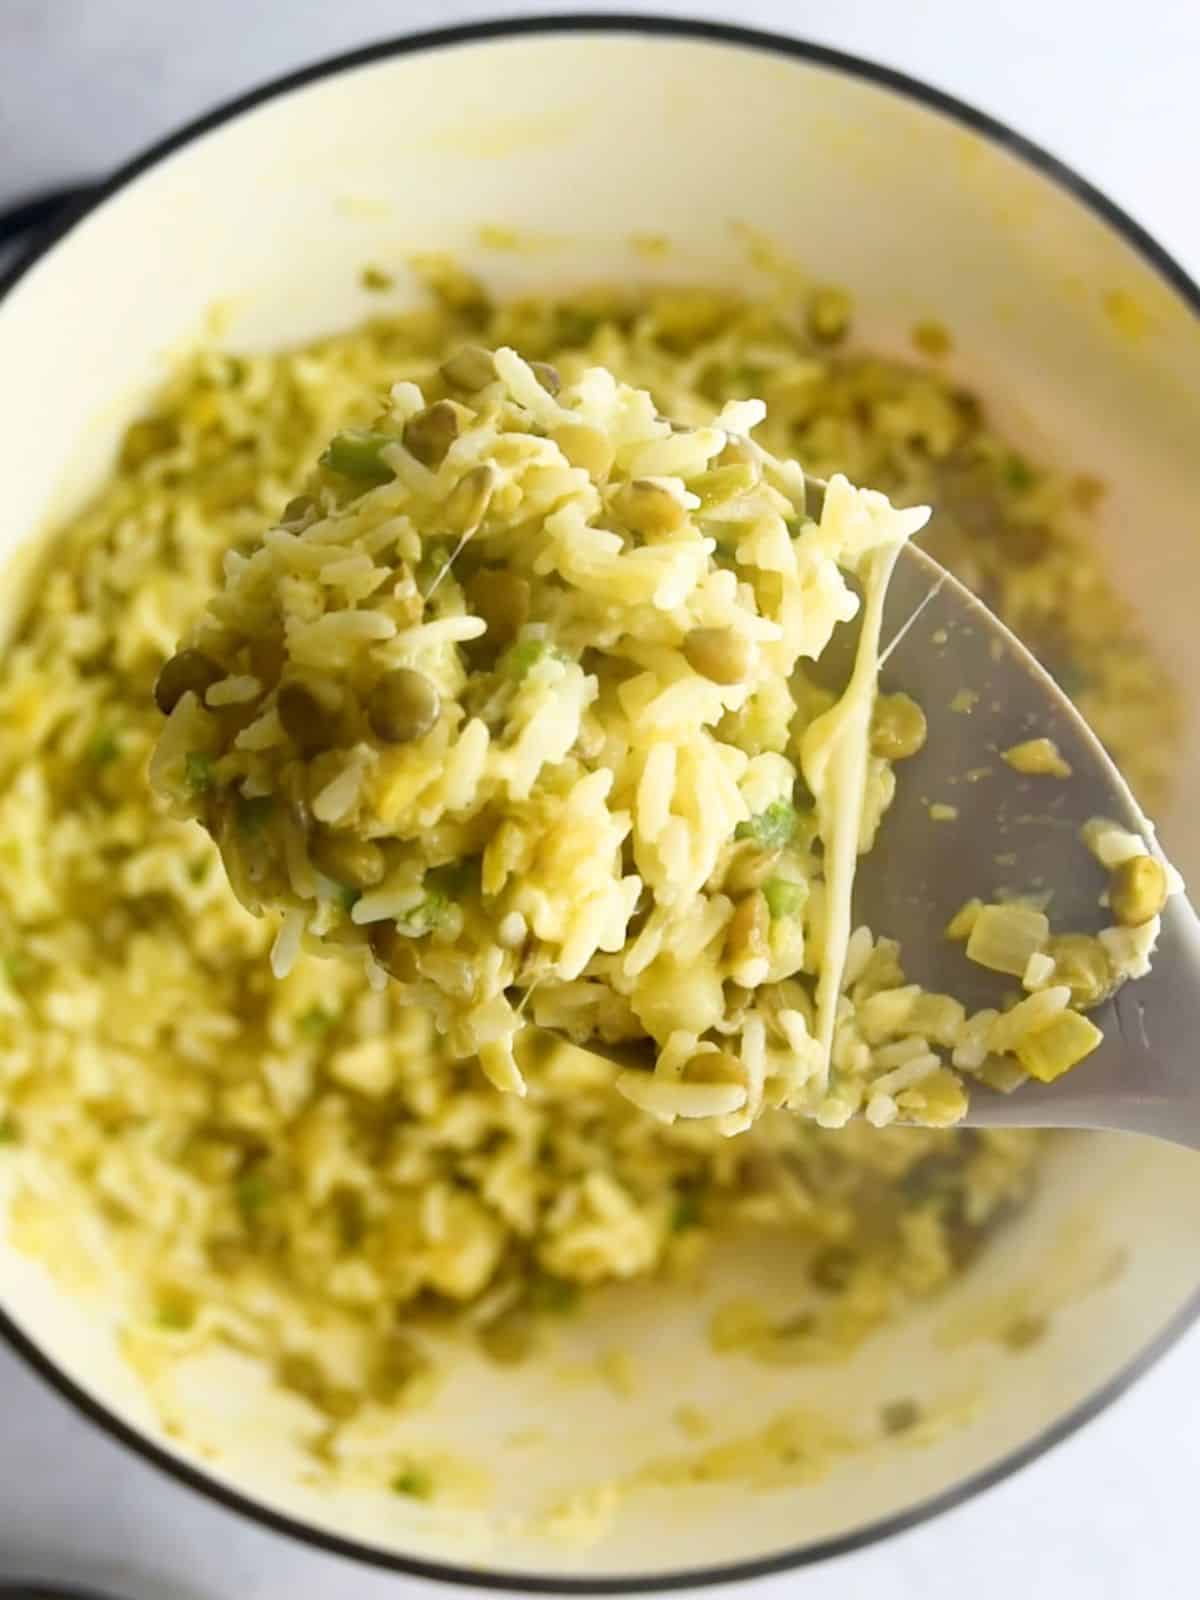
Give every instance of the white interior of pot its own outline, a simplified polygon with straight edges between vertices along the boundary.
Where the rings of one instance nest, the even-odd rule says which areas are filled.
[[[854,291],[863,341],[899,351],[915,318],[935,314],[954,331],[957,367],[1019,441],[1110,481],[1100,521],[1113,568],[1187,684],[1200,682],[1195,507],[1200,501],[1194,398],[1200,375],[1200,322],[1113,230],[1060,189],[980,137],[903,97],[827,69],[743,49],[682,40],[568,35],[466,46],[380,62],[275,99],[189,145],[109,200],[34,269],[0,309],[0,422],[7,507],[0,535],[8,563],[103,473],[122,425],[220,301],[228,344],[271,344],[352,323],[381,304],[358,287],[359,268],[419,249],[452,250],[502,291],[630,276],[755,285],[736,223],[761,231],[814,276]],[[1200,1162],[1178,1150],[1081,1136],[1060,1146],[1034,1205],[950,1295],[837,1367],[776,1369],[710,1353],[702,1333],[707,1306],[750,1279],[786,1313],[789,1272],[777,1253],[737,1255],[708,1302],[676,1301],[649,1287],[605,1294],[591,1317],[564,1332],[563,1362],[619,1347],[632,1357],[633,1395],[537,1367],[499,1370],[462,1353],[435,1402],[397,1423],[396,1441],[472,1459],[495,1483],[491,1506],[443,1512],[379,1492],[320,1489],[298,1444],[304,1414],[233,1357],[191,1370],[172,1397],[183,1436],[173,1438],[114,1348],[121,1286],[76,1301],[16,1252],[0,1253],[0,1306],[75,1383],[169,1451],[262,1504],[378,1549],[503,1571],[644,1576],[749,1559],[861,1530],[983,1472],[1070,1416],[1161,1333],[1195,1290],[1194,1229]],[[714,1414],[717,1440],[799,1405],[869,1431],[883,1403],[906,1396],[966,1418],[924,1449],[895,1442],[842,1458],[821,1482],[754,1493],[742,1481],[637,1491],[591,1549],[575,1553],[518,1524],[528,1512],[688,1447],[671,1415],[685,1402]],[[1062,1302],[1044,1338],[1016,1356],[986,1338],[947,1340],[971,1309],[1047,1292]],[[1166,820],[1165,836],[1184,864],[1200,871],[1200,834],[1186,815]],[[500,252],[478,244],[481,222],[520,229],[526,248]],[[653,266],[630,248],[631,234],[667,234],[676,248]],[[1200,777],[1200,745],[1192,730],[1179,786],[1186,794]],[[394,304],[415,292],[401,273]]]

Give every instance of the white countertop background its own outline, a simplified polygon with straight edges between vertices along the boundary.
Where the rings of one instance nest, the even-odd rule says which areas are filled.
[[[990,111],[1061,156],[1147,226],[1193,275],[1200,277],[1200,0],[1004,0],[758,0],[614,5],[593,0],[574,9],[707,15],[784,30],[903,68]],[[1189,1600],[1200,1593],[1195,1527],[1200,1518],[1200,1328],[1103,1416],[1024,1472],[943,1518],[871,1550],[811,1570],[722,1591],[735,1600],[1072,1600]],[[391,35],[485,16],[552,10],[518,0],[201,0],[0,0],[0,206],[43,188],[101,175],[148,142],[225,98],[313,59]],[[86,1424],[10,1356],[0,1351],[0,1580],[23,1575],[107,1585],[130,1600],[403,1600],[448,1591],[378,1574],[272,1537],[167,1481]]]

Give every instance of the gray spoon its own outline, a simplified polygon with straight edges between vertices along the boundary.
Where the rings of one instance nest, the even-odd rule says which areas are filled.
[[[858,864],[853,922],[900,941],[907,979],[960,998],[971,1009],[999,1005],[1015,982],[980,968],[943,931],[969,896],[989,900],[1001,892],[1049,894],[1048,913],[1055,930],[1094,933],[1113,919],[1100,900],[1107,876],[1080,840],[1082,824],[1100,816],[1142,837],[1151,853],[1160,855],[1149,823],[1111,759],[1052,677],[982,603],[923,551],[909,544],[896,565],[885,608],[883,690],[902,690],[920,702],[929,724],[925,746],[899,769],[896,795],[871,852]],[[1200,1150],[1200,922],[1183,893],[1168,898],[1150,975],[1126,985],[1089,1015],[1106,1037],[1087,1059],[1049,1085],[1030,1080],[1008,1095],[974,1083],[964,1125],[1109,1129],[1152,1135]],[[1003,760],[1001,753],[1032,738],[1050,738],[1071,770],[1070,777],[1022,774]],[[857,640],[852,623],[841,629],[820,663],[833,684],[844,684]],[[635,1051],[588,1046],[623,1065],[647,1064]],[[934,820],[930,805],[955,808],[953,820]],[[810,509],[825,485],[809,479]]]
[[[1104,817],[1141,836],[1155,854],[1154,831],[1104,748],[1049,674],[985,606],[922,551],[910,545],[899,560],[889,594],[884,639],[894,638],[881,678],[884,689],[903,689],[923,706],[930,728],[925,748],[899,770],[896,799],[856,880],[855,920],[901,941],[907,976],[975,1005],[992,1005],[1012,980],[999,979],[965,960],[961,946],[942,937],[946,922],[969,895],[987,899],[998,889],[1050,891],[1049,913],[1054,927],[1093,933],[1112,918],[1099,901],[1106,875],[1080,843],[1079,830],[1091,817]],[[1200,921],[1183,893],[1167,900],[1151,972],[1089,1014],[1106,1038],[1084,1062],[1049,1085],[1029,1081],[1008,1095],[973,1086],[966,1125],[1111,1129],[1148,1134],[1200,1149]],[[1023,775],[1001,759],[1000,753],[1027,739],[1044,736],[1052,739],[1072,772],[1068,778]],[[954,821],[931,822],[929,801],[958,808]],[[951,705],[963,688],[976,698],[969,714]]]

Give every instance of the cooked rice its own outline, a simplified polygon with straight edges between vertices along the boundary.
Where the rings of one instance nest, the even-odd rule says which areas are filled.
[[[696,1123],[657,1124],[613,1092],[613,1070],[565,1049],[540,1064],[525,1060],[526,1098],[495,1094],[470,1067],[444,1062],[427,1019],[347,966],[302,955],[282,981],[267,966],[273,929],[240,907],[203,832],[166,816],[144,778],[161,722],[151,692],[162,663],[221,581],[224,555],[262,537],[337,429],[367,423],[397,377],[424,384],[462,342],[507,344],[557,365],[567,382],[597,362],[652,392],[664,413],[698,422],[728,398],[763,392],[771,409],[762,440],[770,450],[885,487],[898,502],[943,501],[942,480],[962,478],[971,514],[936,513],[930,532],[1007,617],[1083,677],[1080,703],[1142,791],[1170,770],[1175,698],[1076,531],[1086,525],[1071,481],[1031,467],[1010,475],[1011,448],[985,424],[978,405],[936,373],[813,346],[780,311],[700,291],[529,301],[482,311],[478,295],[281,354],[197,355],[130,430],[110,480],[50,545],[53,555],[0,676],[0,955],[0,1161],[15,1164],[11,1236],[75,1283],[80,1260],[105,1277],[120,1267],[141,1290],[125,1332],[131,1360],[151,1337],[159,1362],[216,1340],[261,1355],[310,1406],[315,1448],[420,1397],[427,1358],[422,1319],[454,1310],[501,1361],[530,1348],[580,1285],[686,1269],[713,1236],[735,1223],[781,1231],[808,1321],[786,1334],[787,1359],[830,1359],[959,1275],[1030,1190],[1039,1145],[1032,1134],[846,1128],[836,1133],[771,1115],[734,1141]],[[556,1005],[618,1035],[631,1024],[624,1003],[582,980],[560,986]],[[595,1212],[595,1173],[623,1200],[617,1220]],[[859,940],[855,982],[882,956]],[[779,1020],[794,1044],[804,1036],[785,1006]],[[1084,581],[1089,606],[1062,603]]]
[[[867,751],[880,595],[899,546],[927,520],[835,476],[811,517],[801,470],[763,454],[734,428],[758,425],[761,406],[730,405],[707,426],[673,431],[650,397],[595,367],[557,397],[513,350],[473,354],[495,376],[466,406],[398,382],[373,430],[336,435],[305,501],[252,555],[226,560],[226,581],[178,662],[200,659],[202,680],[174,704],[150,771],[178,814],[205,821],[248,908],[285,910],[272,964],[283,975],[305,945],[393,972],[407,1000],[436,1008],[458,1056],[477,1055],[494,1083],[522,1088],[513,1045],[524,1020],[508,994],[532,991],[532,1017],[558,1016],[557,986],[589,981],[618,998],[659,1047],[654,1084],[623,1073],[617,1086],[659,1117],[717,1118],[726,1132],[741,1131],[769,1106],[823,1107],[865,781],[878,815],[892,787],[884,762]],[[802,972],[813,981],[789,1010],[794,1044],[771,1021],[759,1071],[749,1071],[742,1042],[756,1009],[726,1031],[724,1054],[700,1042],[725,1017],[724,983],[758,991]],[[867,591],[861,670],[834,704],[801,675],[859,606],[850,575]],[[499,647],[471,607],[471,585],[517,577],[529,614]],[[436,707],[415,731],[380,728],[373,701],[397,667]],[[746,838],[767,823],[779,834],[766,893],[734,894],[725,879],[746,869]],[[351,837],[372,877],[339,882],[321,854],[323,825],[331,848]],[[775,750],[745,728],[756,699],[790,702]],[[316,700],[301,727],[283,701],[295,688]],[[434,422],[449,433],[436,460],[417,447]],[[802,768],[814,799],[805,813],[793,806]],[[468,522],[456,527],[456,506],[478,484]],[[455,528],[458,548],[437,554],[434,536]],[[773,884],[791,912],[767,918]],[[270,659],[271,680],[249,675],[256,659]],[[497,939],[499,925],[526,930],[522,941]],[[571,464],[588,446],[593,471]]]
[[[888,577],[904,543],[928,518],[835,475],[815,498],[799,464],[769,455],[751,437],[766,415],[761,401],[731,402],[695,426],[661,417],[652,396],[590,366],[565,390],[556,371],[505,348],[456,354],[433,383],[396,382],[372,427],[336,433],[302,496],[255,550],[226,557],[223,585],[156,689],[167,720],[150,772],[177,815],[200,819],[217,841],[234,889],[248,909],[283,914],[272,970],[283,976],[304,947],[391,974],[407,1002],[432,1008],[457,1057],[476,1057],[495,1087],[524,1092],[515,1039],[530,1020],[586,1043],[618,1037],[650,1045],[650,1072],[625,1070],[616,1088],[653,1117],[713,1120],[727,1135],[743,1132],[766,1110],[786,1108],[835,1127],[864,1109],[876,1125],[907,1117],[945,1125],[964,1114],[967,1096],[952,1067],[964,1011],[917,1068],[889,1068],[880,1004],[864,1033],[856,1009],[902,975],[849,920],[854,873],[896,789],[890,761],[920,748],[925,720],[904,696],[876,702],[880,621]],[[984,907],[965,948],[968,959],[1021,978],[1050,941],[1041,913]],[[1020,1058],[1026,1036],[1055,1021],[1052,957],[1035,1004],[1017,1004],[987,1033],[988,1055]],[[862,612],[854,662],[840,695],[821,690],[809,674],[845,622]],[[1101,1042],[1096,1028],[1057,1030],[1065,1071]],[[604,1012],[559,1007],[559,987],[587,984]],[[1044,739],[1006,753],[1038,771],[1058,755]]]

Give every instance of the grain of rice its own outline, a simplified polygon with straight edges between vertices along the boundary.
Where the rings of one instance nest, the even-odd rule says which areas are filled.
[[[212,685],[207,691],[204,698],[206,705],[214,708],[252,702],[262,693],[262,687],[257,678],[247,675],[234,675],[226,678]]]

